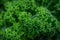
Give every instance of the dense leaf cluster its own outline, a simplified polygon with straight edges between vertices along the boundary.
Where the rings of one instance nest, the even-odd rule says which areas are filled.
[[[59,24],[60,19],[59,21],[60,17],[59,15],[60,9],[60,4],[59,0],[1,0],[0,3],[0,39],[3,40],[59,40],[60,38],[60,33],[59,35],[60,29],[60,22]]]

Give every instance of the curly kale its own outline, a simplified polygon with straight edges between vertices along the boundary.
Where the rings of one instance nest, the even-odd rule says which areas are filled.
[[[0,39],[3,40],[56,40],[60,39],[60,33],[59,35],[60,29],[60,25],[59,18],[60,20],[59,16],[60,18],[59,14],[60,8],[59,10],[60,6],[59,8],[60,2],[59,4],[57,0],[1,0],[0,5],[1,6],[0,9]]]

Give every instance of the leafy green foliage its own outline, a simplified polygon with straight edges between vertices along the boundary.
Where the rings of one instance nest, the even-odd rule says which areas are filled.
[[[57,5],[56,0],[53,2],[53,1],[51,2],[50,0],[46,0],[47,1],[43,0],[3,0],[1,1],[4,6],[4,9],[3,10],[0,8],[2,11],[0,11],[1,15],[0,13],[0,37],[1,35],[0,39],[3,40],[56,40],[54,39],[58,40],[60,38],[59,33],[60,29],[60,25],[59,21],[55,18],[56,17],[52,15],[52,11],[54,11],[55,9],[52,10],[51,7],[54,8],[55,7],[58,9],[60,7],[56,6]],[[51,3],[51,4],[47,6],[47,5],[49,2],[50,1]],[[52,4],[53,3],[55,4],[52,6],[51,6]],[[55,39],[53,38],[56,37]],[[4,10],[6,11],[3,11]]]

